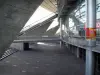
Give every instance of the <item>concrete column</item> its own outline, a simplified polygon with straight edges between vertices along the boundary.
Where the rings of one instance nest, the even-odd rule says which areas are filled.
[[[87,26],[86,26],[86,40],[87,40],[87,46],[88,46],[87,50],[86,50],[86,72],[85,72],[85,75],[94,75],[94,53],[92,52],[92,48],[93,46],[96,46],[96,35],[95,32],[97,31],[95,29],[96,28],[96,0],[86,0],[86,7],[87,7],[87,11],[86,12],[87,12],[87,24],[86,24]],[[87,33],[89,33],[87,34]],[[89,34],[89,35],[88,35]]]
[[[60,29],[60,39],[62,40],[63,36],[62,31],[62,18],[59,19]],[[62,42],[61,40],[60,43],[60,48],[62,46]]]
[[[69,36],[69,33],[68,35],[69,32],[68,33],[69,28],[69,18],[67,17],[65,22],[66,32],[67,32],[67,36]]]
[[[64,38],[63,37],[62,28],[62,19],[61,17],[59,21],[60,27],[60,39]]]

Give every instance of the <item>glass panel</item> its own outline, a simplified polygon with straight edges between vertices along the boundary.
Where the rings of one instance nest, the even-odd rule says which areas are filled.
[[[77,7],[79,8],[76,8],[74,12],[71,13],[71,15],[75,15],[75,16],[79,21],[79,31],[76,27],[76,26],[73,25],[77,23],[71,20],[69,20],[69,27],[72,27],[70,29],[70,33],[71,33],[75,34],[73,35],[78,34],[74,32],[78,32],[80,36],[85,36],[85,33],[84,26],[86,22],[86,9],[85,2],[80,6]],[[100,23],[100,0],[97,0],[97,4],[96,2],[97,6],[96,4],[96,9],[97,15],[96,13],[97,17],[97,20],[99,20],[98,22]],[[99,28],[97,30],[97,35],[100,35],[99,32],[100,34],[99,30],[100,32],[100,25]],[[82,21],[82,25],[81,23]]]

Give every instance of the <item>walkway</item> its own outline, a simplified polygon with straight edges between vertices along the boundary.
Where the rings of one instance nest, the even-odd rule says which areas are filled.
[[[31,47],[35,48],[34,49],[30,51],[26,51],[18,52],[12,55],[0,62],[0,75],[84,75],[84,62],[82,60],[78,59],[65,48],[60,48],[59,45],[53,44],[49,44],[49,46],[47,45],[37,45],[33,46],[31,43]]]

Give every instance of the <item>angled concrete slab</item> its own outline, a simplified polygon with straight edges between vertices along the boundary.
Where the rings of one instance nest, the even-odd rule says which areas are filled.
[[[59,27],[59,25],[55,26],[54,28],[52,28],[46,32],[45,31],[44,35],[51,36],[55,36],[55,34]]]
[[[28,29],[24,31],[20,32],[23,34],[23,32],[26,32],[32,29],[34,29],[43,25],[51,21],[57,17],[59,15],[56,14],[47,19],[42,22],[37,23],[39,24],[34,25]]]
[[[0,25],[1,23],[0,28],[0,43],[1,41],[0,48],[0,58],[4,52],[9,46],[16,37],[17,35],[23,27],[33,13],[36,9],[41,3],[43,0],[0,0]]]
[[[25,37],[31,36],[38,37],[36,36],[41,36],[45,33],[43,32],[46,32],[47,28],[49,27],[52,22],[52,21],[49,22],[43,25],[36,28],[31,29],[25,32],[25,34],[21,36],[27,36]]]

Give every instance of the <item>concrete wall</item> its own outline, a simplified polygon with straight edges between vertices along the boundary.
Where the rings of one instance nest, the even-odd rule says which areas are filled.
[[[13,48],[18,50],[23,51],[23,43],[12,43],[10,46],[10,48]]]
[[[36,9],[38,6],[43,0],[0,0],[0,44],[1,42],[0,47],[0,58],[4,52],[9,46],[16,37],[17,35],[23,27],[33,13]]]

